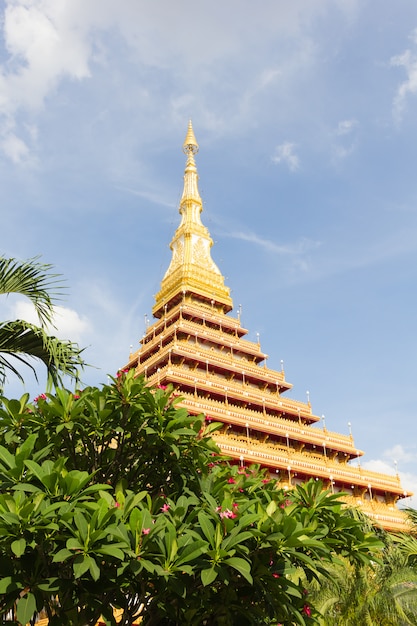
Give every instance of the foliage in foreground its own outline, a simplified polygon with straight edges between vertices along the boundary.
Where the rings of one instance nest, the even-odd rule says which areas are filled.
[[[93,625],[101,614],[109,625],[115,625],[114,608],[122,609],[122,625],[128,625],[140,614],[144,625],[187,625],[316,624],[318,615],[305,590],[306,584],[319,576],[329,576],[329,567],[338,557],[358,566],[370,563],[373,553],[382,545],[373,533],[365,531],[360,523],[343,510],[337,495],[322,491],[322,484],[312,481],[288,494],[258,468],[231,465],[222,459],[209,434],[218,426],[205,424],[203,416],[189,416],[186,410],[177,406],[180,399],[164,389],[151,390],[131,373],[122,373],[112,384],[74,394],[62,388],[54,394],[42,394],[33,405],[26,395],[19,400],[2,399],[0,418],[0,613],[11,611],[20,625],[35,619],[38,611],[45,610],[51,625]]]
[[[23,377],[18,366],[24,365],[30,368],[36,378],[36,370],[33,364],[33,359],[46,365],[49,381],[56,386],[62,383],[62,376],[66,375],[77,379],[79,371],[84,365],[80,349],[75,343],[59,339],[48,332],[46,327],[53,322],[54,305],[62,288],[58,275],[51,273],[52,265],[39,263],[36,258],[20,262],[15,259],[0,256],[0,295],[7,295],[13,293],[22,295],[29,299],[33,304],[39,320],[39,325],[34,325],[20,319],[0,322],[0,390],[3,387],[7,373],[14,373],[23,383]]]

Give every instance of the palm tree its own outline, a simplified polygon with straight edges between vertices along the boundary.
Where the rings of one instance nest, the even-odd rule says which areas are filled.
[[[393,535],[375,526],[358,511],[352,509],[351,514],[360,519],[368,532],[375,532],[384,545],[377,561],[373,565],[353,566],[346,560],[337,559],[331,567],[331,577],[321,578],[310,586],[312,601],[322,615],[319,623],[323,626],[409,626],[417,624],[417,569],[413,560],[417,554],[417,539],[409,535]],[[413,517],[408,511],[411,521]],[[413,521],[417,522],[417,514]]]
[[[0,294],[6,295],[16,293],[27,297],[34,305],[39,321],[38,326],[19,319],[0,323],[0,391],[3,386],[8,372],[12,372],[23,382],[23,377],[18,368],[19,363],[28,366],[37,378],[36,369],[31,361],[33,358],[46,366],[49,384],[57,385],[62,382],[62,376],[66,375],[77,379],[79,371],[85,364],[81,356],[81,351],[77,344],[59,339],[48,333],[47,326],[53,325],[54,303],[58,300],[63,288],[60,276],[51,272],[53,266],[38,262],[38,257],[21,262],[13,258],[0,257]]]

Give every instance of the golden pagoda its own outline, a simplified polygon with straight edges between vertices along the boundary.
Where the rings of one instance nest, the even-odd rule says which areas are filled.
[[[212,240],[207,229],[201,222],[202,202],[199,192],[195,156],[199,148],[190,121],[183,148],[186,158],[183,191],[179,207],[181,221],[170,244],[172,259],[163,279],[153,307],[154,323],[147,327],[140,349],[131,355],[127,367],[134,368],[137,375],[143,375],[150,385],[173,385],[183,397],[183,404],[191,414],[205,413],[207,419],[223,423],[224,427],[214,436],[223,453],[241,465],[259,464],[280,480],[285,490],[311,478],[320,479],[332,492],[342,491],[347,493],[346,504],[357,506],[383,527],[393,531],[406,530],[405,515],[395,506],[398,500],[409,495],[402,489],[398,475],[392,476],[362,469],[358,460],[364,453],[356,448],[352,435],[344,435],[316,426],[320,418],[312,413],[311,403],[285,398],[285,392],[293,387],[285,378],[285,372],[269,369],[266,364],[267,355],[261,350],[260,344],[244,339],[248,332],[240,323],[240,315],[233,317],[228,314],[233,307],[230,291],[225,285],[223,276],[211,257]],[[357,465],[348,464],[353,459],[357,459]]]

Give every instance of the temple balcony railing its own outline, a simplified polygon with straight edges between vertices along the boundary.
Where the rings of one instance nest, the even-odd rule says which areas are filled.
[[[344,496],[343,499],[347,506],[354,508],[358,508],[380,525],[393,531],[410,532],[410,523],[405,513],[401,510],[397,509],[395,505],[391,504],[380,503],[374,499],[370,500],[364,500],[360,498],[352,496]]]
[[[203,325],[205,320],[208,322],[212,322],[219,325],[220,329],[227,328],[234,331],[236,333],[240,331],[241,335],[247,334],[248,330],[241,326],[239,319],[227,316],[226,314],[217,313],[210,306],[201,304],[196,305],[187,302],[187,303],[175,307],[185,314],[190,314],[203,319]]]
[[[253,379],[258,379],[260,383],[276,385],[277,392],[284,381],[287,387],[291,387],[290,383],[286,382],[282,371],[278,372],[262,367],[250,361],[246,361],[242,359],[236,359],[231,352],[226,354],[200,345],[196,348],[195,346],[191,346],[189,341],[181,340],[177,340],[176,344],[174,347],[176,353],[186,358],[193,359],[197,356],[205,362],[212,365],[222,367],[230,372],[238,374],[242,377],[242,382],[245,377]],[[213,376],[217,375],[209,372],[207,376]],[[304,407],[309,407],[304,402]]]
[[[201,303],[197,305],[182,302],[171,309],[164,316],[157,320],[147,329],[146,335],[155,334],[155,338],[159,335],[185,314],[191,315],[201,319],[201,326],[204,327],[204,322],[217,324],[220,328],[220,332],[226,329],[233,332],[235,337],[239,331],[241,335],[246,335],[248,331],[241,326],[239,320],[222,313],[215,312],[211,306]],[[233,335],[224,331],[226,334]]]
[[[261,367],[249,361],[241,361],[236,359],[229,353],[224,353],[199,345],[192,345],[190,341],[171,338],[169,342],[164,344],[160,335],[154,346],[150,344],[151,348],[158,347],[158,351],[146,359],[142,359],[138,365],[140,372],[146,368],[150,370],[160,362],[171,360],[171,355],[177,355],[193,362],[198,361],[207,368],[205,374],[207,380],[214,380],[222,375],[210,371],[209,366],[221,368],[225,371],[239,375],[243,380],[237,379],[236,383],[246,390],[247,379],[258,379],[259,383],[270,384],[276,386],[276,391],[263,390],[259,389],[260,393],[276,399],[283,382],[283,373]],[[311,409],[307,403],[300,402],[299,406],[303,408],[303,412],[311,413]],[[291,388],[290,384],[286,382],[286,387]]]
[[[234,457],[252,462],[259,462],[273,467],[306,473],[311,476],[316,476],[346,483],[350,483],[367,488],[372,487],[383,491],[387,490],[401,496],[407,495],[402,490],[399,477],[381,474],[353,466],[337,463],[329,459],[320,463],[307,459],[305,455],[298,453],[290,454],[282,452],[270,444],[264,444],[249,439],[244,442],[240,439],[231,435],[215,434],[214,438],[222,451],[229,455],[232,451]]]
[[[248,404],[255,404],[261,406],[265,403],[265,408],[269,407],[274,410],[292,414],[297,419],[306,418],[311,421],[319,421],[319,417],[312,414],[311,407],[307,404],[297,400],[283,399],[281,395],[277,397],[275,393],[261,391],[250,386],[243,387],[242,383],[233,384],[233,381],[227,381],[214,376],[211,380],[204,371],[193,370],[188,373],[183,366],[177,366],[170,363],[166,364],[149,377],[146,372],[148,368],[145,364],[142,368],[138,368],[138,372],[144,372],[146,380],[151,384],[158,384],[165,379],[178,384],[183,384],[195,389],[195,394],[199,390],[209,393],[213,392],[225,397],[226,402],[234,396]],[[269,397],[271,402],[266,401]]]
[[[198,323],[181,318],[170,327],[167,327],[167,332],[175,330],[178,332],[184,332],[197,339],[211,341],[216,344],[223,345],[233,350],[251,355],[257,357],[264,356],[260,350],[260,346],[256,343],[236,337],[219,330],[212,329],[202,323]],[[278,378],[283,381],[286,381],[282,372],[277,372]],[[145,345],[151,345],[151,342]],[[160,334],[158,338],[162,336]]]
[[[177,330],[188,332],[192,336],[223,345],[235,350],[255,356],[259,356],[260,352],[260,346],[256,343],[230,335],[220,330],[213,329],[201,323],[200,324],[186,319],[181,319],[175,324],[178,326]]]
[[[200,398],[188,393],[180,392],[185,399],[185,405],[194,412],[203,413],[208,416],[214,421],[228,422],[229,420],[243,428],[247,425],[252,429],[267,434],[277,435],[285,438],[288,432],[289,437],[303,442],[322,447],[324,442],[330,451],[334,449],[356,456],[361,456],[364,452],[356,450],[352,437],[338,433],[305,425],[300,425],[291,420],[281,417],[276,417],[250,409],[236,406],[212,399]]]

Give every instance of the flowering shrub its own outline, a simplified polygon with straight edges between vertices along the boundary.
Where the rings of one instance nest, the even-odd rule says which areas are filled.
[[[277,623],[307,625],[318,623],[314,604],[306,601],[304,582],[328,571],[326,566],[338,551],[358,562],[370,561],[376,540],[366,535],[357,521],[345,514],[337,494],[324,493],[318,481],[295,487],[290,497],[258,467],[242,468],[225,462],[209,434],[218,426],[205,422],[203,416],[190,416],[169,389],[150,389],[130,372],[124,372],[102,388],[88,388],[78,395],[61,388],[30,404],[26,395],[20,401],[4,399],[0,411],[0,557],[5,574],[0,580],[0,613],[12,611],[17,622],[28,623],[41,607],[47,611],[51,624],[78,626],[95,622],[101,615],[114,626],[113,608],[121,609],[121,626],[129,624],[139,615],[143,625],[163,623],[191,625],[208,623],[245,626]]]

